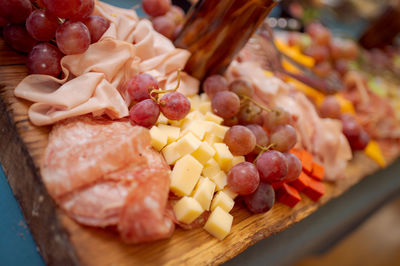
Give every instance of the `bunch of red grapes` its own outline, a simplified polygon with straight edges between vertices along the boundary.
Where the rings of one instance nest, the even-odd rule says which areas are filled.
[[[171,40],[175,39],[179,33],[182,27],[184,20],[185,14],[183,10],[179,7],[171,4],[171,0],[143,0],[142,3],[143,10],[150,16],[152,17],[152,23],[155,30]]]
[[[157,121],[161,113],[170,120],[181,120],[189,113],[191,106],[188,98],[176,90],[179,86],[179,74],[178,77],[178,85],[176,89],[171,91],[165,91],[159,90],[159,86],[157,80],[152,76],[146,73],[142,73],[134,76],[124,84],[123,90],[128,92],[131,99],[135,104],[130,110],[130,118],[133,123],[150,129]],[[159,93],[163,96],[158,97]]]
[[[228,187],[234,192],[242,196],[245,204],[250,211],[255,213],[266,212],[273,206],[275,199],[275,193],[271,184],[278,182],[290,182],[296,180],[300,175],[302,168],[300,160],[288,151],[294,147],[297,141],[297,132],[290,124],[292,119],[289,113],[281,109],[269,110],[253,100],[254,90],[251,83],[244,79],[238,79],[228,84],[225,78],[219,75],[214,75],[207,78],[203,84],[203,89],[211,99],[211,104],[213,112],[225,119],[224,124],[231,126],[225,135],[224,140],[233,155],[245,155],[248,160],[232,167],[228,174]]]
[[[79,54],[85,52],[91,43],[97,42],[108,28],[110,24],[107,20],[99,16],[91,16],[94,9],[94,0],[0,0],[0,27],[3,27],[3,36],[6,43],[13,49],[23,53],[28,53],[27,65],[28,69],[31,74],[44,74],[56,77],[60,74],[61,70],[60,62],[63,55]]]

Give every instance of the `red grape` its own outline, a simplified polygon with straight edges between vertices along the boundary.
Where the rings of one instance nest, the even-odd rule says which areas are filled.
[[[208,77],[207,77],[203,83],[202,87],[204,92],[212,99],[217,92],[226,91],[228,90],[228,84],[226,80],[223,76],[219,75],[213,75]]]
[[[8,23],[8,21],[4,18],[0,16],[0,28],[6,26]]]
[[[325,46],[320,46],[316,45],[306,48],[304,51],[305,54],[311,57],[315,60],[316,63],[324,62],[324,61],[328,60],[329,56],[329,49]]]
[[[142,6],[144,11],[149,15],[153,17],[161,16],[164,15],[170,10],[171,6],[171,0],[142,0]]]
[[[59,26],[56,32],[56,39],[57,45],[62,52],[67,55],[74,54],[84,53],[88,48],[90,44],[90,34],[88,28],[81,22],[77,22],[67,21]]]
[[[238,125],[239,123],[238,117],[236,116],[230,118],[224,119],[223,124],[223,125],[231,127],[235,125]]]
[[[306,29],[306,31],[310,36],[315,43],[319,45],[323,45],[328,46],[331,41],[331,33],[329,30],[319,23],[311,23]]]
[[[326,96],[321,104],[319,108],[319,113],[322,118],[333,118],[337,119],[340,117],[341,113],[341,109],[340,105],[335,96]]]
[[[229,90],[235,93],[240,97],[245,96],[252,98],[254,94],[254,89],[250,82],[244,79],[239,79],[235,80],[229,84]]]
[[[74,16],[81,7],[83,2],[83,0],[67,0],[69,1],[63,0],[43,0],[43,4],[45,5],[46,11],[50,12],[53,15],[62,18],[69,18]]]
[[[190,102],[187,97],[185,97],[182,93],[176,92],[171,92],[164,95],[163,95],[159,101],[161,111],[164,115],[166,117],[171,120],[180,120],[182,119],[189,113],[191,105]]]
[[[230,118],[238,114],[240,107],[240,100],[238,96],[234,93],[229,91],[222,91],[215,94],[211,101],[211,106],[214,113],[221,117],[225,119]]]
[[[252,131],[256,138],[256,144],[260,146],[265,147],[269,144],[269,139],[267,134],[263,127],[257,124],[252,124],[245,126]],[[258,147],[254,147],[256,148],[252,151],[258,153],[261,151]]]
[[[147,128],[151,128],[157,121],[160,113],[160,109],[158,104],[149,98],[138,103],[131,108],[129,114],[130,112],[130,119],[136,124]]]
[[[159,89],[158,82],[154,77],[148,74],[144,73],[141,73],[136,75],[125,83],[123,90],[128,92],[128,93],[133,101],[139,102],[146,99],[150,99],[150,93],[152,89],[157,90]]]
[[[343,77],[348,71],[349,69],[349,62],[347,60],[343,59],[339,59],[334,62],[334,66],[335,70]]]
[[[368,135],[356,121],[354,117],[353,116],[348,114],[345,114],[341,116],[341,119],[343,127],[342,131],[344,135],[345,135],[350,145],[353,150],[362,150],[368,145],[369,141],[370,140]]]
[[[245,204],[248,210],[254,213],[261,213],[269,211],[273,206],[275,201],[275,193],[273,187],[269,184],[265,182],[260,182],[259,186],[255,192],[249,195],[243,197],[244,201]]]
[[[62,54],[57,47],[48,43],[43,42],[38,44],[34,46],[30,53],[29,53],[27,61],[27,66],[30,74],[41,74],[50,75],[56,77],[61,73],[61,67],[60,62],[63,55]]]
[[[347,39],[334,39],[330,44],[330,49],[332,58],[335,59],[343,59],[352,60],[356,59],[359,53],[359,49],[357,45],[353,40]]]
[[[183,22],[185,15],[185,13],[183,9],[178,6],[174,5],[172,5],[168,12],[167,11],[166,16],[168,16],[172,18],[174,20],[175,24],[179,24]]]
[[[264,126],[270,131],[277,127],[277,126],[290,123],[291,122],[291,118],[290,114],[283,109],[281,108],[277,108],[271,112],[268,112],[264,117]]]
[[[224,137],[224,142],[229,148],[229,149],[233,155],[244,155],[248,154],[254,150],[256,143],[256,138],[252,131],[249,129],[245,127],[240,125],[236,125],[236,126],[231,127],[226,133]]]
[[[271,151],[267,151],[260,155],[256,162],[256,166],[259,172],[260,176],[260,180],[271,183],[282,181],[288,173],[288,167],[287,162],[285,156],[281,152],[272,150]]]
[[[229,189],[236,193],[240,195],[248,195],[254,192],[257,188],[260,182],[259,174],[256,167],[252,163],[246,162],[241,162],[232,167],[229,171],[227,175],[227,181]]]
[[[82,21],[87,27],[90,33],[91,41],[91,43],[94,43],[98,41],[110,26],[110,22],[104,18],[99,16],[89,16],[84,20]]]
[[[12,48],[18,51],[23,52],[30,52],[33,47],[33,46],[37,44],[37,40],[33,39],[29,34],[23,25],[17,25],[7,24],[3,29],[3,36],[6,43]]]
[[[164,15],[165,16],[161,16],[155,17],[152,21],[153,27],[156,31],[160,33],[166,37],[170,39],[172,39],[175,31],[175,23],[173,19],[171,17]]]
[[[79,21],[86,18],[92,14],[94,9],[94,4],[95,6],[94,0],[82,0],[82,3],[79,10],[73,15],[69,17],[71,19],[69,20]]]
[[[36,10],[31,13],[26,22],[26,28],[30,35],[37,40],[42,41],[48,41],[54,38],[57,29],[59,25],[57,18],[50,15],[43,10]]]
[[[0,3],[0,16],[7,20],[8,22],[16,24],[24,24],[27,18],[30,14],[32,11],[32,5],[30,1],[28,0],[1,0]]]
[[[331,63],[328,61],[322,61],[324,62],[320,62],[314,65],[313,69],[312,69],[314,73],[323,78],[327,78],[330,74],[331,75],[333,70],[332,67]]]
[[[298,178],[301,173],[302,169],[302,165],[300,160],[293,154],[289,153],[284,153],[288,167],[288,171],[287,174],[284,179],[285,182],[290,182],[294,181]]]
[[[296,131],[292,126],[288,125],[281,125],[277,127],[271,132],[270,139],[270,143],[274,144],[273,149],[283,152],[285,152],[289,150],[294,147],[297,141],[297,135]]]
[[[264,121],[262,109],[250,101],[249,103],[242,106],[237,116],[240,124],[245,125],[251,124],[255,124],[262,125]]]

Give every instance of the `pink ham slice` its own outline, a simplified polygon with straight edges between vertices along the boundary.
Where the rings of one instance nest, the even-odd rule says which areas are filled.
[[[151,138],[147,129],[133,126],[127,121],[111,121],[101,118],[94,119],[88,116],[83,116],[69,119],[55,125],[50,135],[41,170],[44,182],[50,194],[64,211],[72,218],[78,222],[86,225],[103,227],[108,226],[117,226],[124,241],[130,243],[148,242],[169,237],[174,229],[174,224],[171,219],[166,216],[166,208],[169,189],[169,167],[165,162],[162,156],[151,148]]]

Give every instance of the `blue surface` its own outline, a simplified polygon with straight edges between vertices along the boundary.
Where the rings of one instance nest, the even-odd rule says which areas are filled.
[[[37,250],[33,239],[28,227],[25,223],[21,210],[16,200],[13,195],[2,168],[0,167],[0,211],[1,215],[0,224],[0,265],[20,265],[41,266],[45,264]]]

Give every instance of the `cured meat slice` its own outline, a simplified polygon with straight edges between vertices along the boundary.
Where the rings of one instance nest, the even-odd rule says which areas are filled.
[[[64,121],[56,125],[50,134],[48,146],[45,153],[43,165],[41,170],[44,182],[49,192],[64,211],[71,217],[80,223],[87,225],[104,227],[117,225],[122,238],[125,242],[132,243],[146,242],[169,237],[175,228],[172,219],[167,214],[166,210],[169,188],[169,175],[170,169],[164,160],[161,154],[152,149],[149,131],[141,127],[132,126],[128,121],[111,121],[101,118],[95,119],[88,116],[84,116]]]

